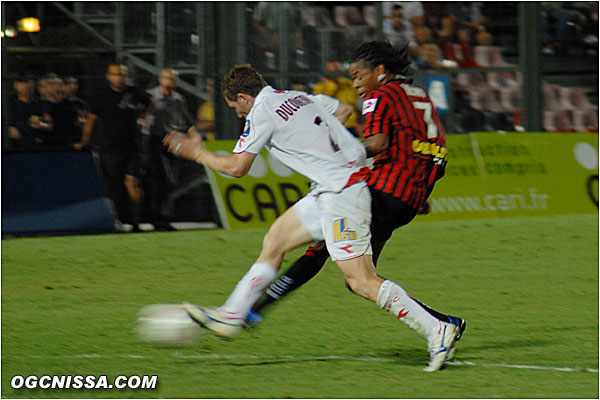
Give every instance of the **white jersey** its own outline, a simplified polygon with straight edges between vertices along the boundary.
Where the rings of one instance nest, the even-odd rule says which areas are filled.
[[[339,106],[339,101],[324,95],[310,95],[304,92],[276,90],[267,85],[256,97],[255,102],[246,119],[245,128],[234,149],[234,153],[250,152],[257,155],[264,146],[278,159],[287,166],[310,179],[317,184],[317,191],[322,192],[329,191],[338,192],[344,188],[352,174],[365,165],[366,151],[361,142],[353,136],[333,114]]]

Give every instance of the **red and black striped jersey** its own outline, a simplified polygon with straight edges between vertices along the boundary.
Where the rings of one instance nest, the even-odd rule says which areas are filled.
[[[421,207],[426,199],[428,187],[444,175],[447,151],[446,146],[445,131],[438,118],[434,105],[424,90],[411,84],[398,80],[392,80],[380,88],[370,93],[363,104],[363,113],[365,120],[364,138],[380,134],[389,136],[389,147],[376,156],[372,173],[368,182],[373,189],[391,194],[417,209]]]

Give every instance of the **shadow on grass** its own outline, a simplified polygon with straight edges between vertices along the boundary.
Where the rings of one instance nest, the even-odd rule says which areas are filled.
[[[408,349],[401,352],[395,351],[364,354],[341,354],[319,355],[302,354],[282,355],[228,355],[224,356],[182,355],[176,357],[179,363],[183,363],[192,362],[196,363],[200,362],[216,366],[221,365],[236,367],[287,364],[328,363],[353,362],[386,362],[397,365],[405,365],[409,366],[420,365],[426,365],[429,359],[426,349]]]
[[[242,354],[180,354],[175,356],[179,364],[194,363],[201,363],[209,365],[239,367],[273,365],[283,365],[319,363],[364,362],[383,362],[401,366],[423,366],[427,364],[429,356],[425,346],[421,347],[416,347],[380,349],[372,352],[357,354],[348,353],[332,354]],[[467,341],[461,341],[457,343],[456,360],[460,363],[452,365],[452,368],[463,368],[469,366],[460,362],[469,362],[475,359],[479,360],[488,358],[485,353],[500,350],[522,348],[545,347],[550,345],[554,342],[547,340],[541,340],[513,339],[515,340],[494,341],[472,344]]]

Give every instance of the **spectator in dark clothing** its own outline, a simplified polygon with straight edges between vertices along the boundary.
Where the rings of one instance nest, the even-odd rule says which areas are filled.
[[[98,92],[98,96],[92,101],[88,118],[86,123],[81,141],[75,144],[75,148],[80,150],[89,143],[93,132],[94,136],[94,142],[98,149],[103,179],[108,196],[113,200],[119,220],[133,225],[133,231],[139,231],[139,223],[141,215],[142,197],[142,191],[140,187],[140,179],[143,175],[143,166],[141,156],[141,141],[137,123],[138,116],[143,112],[150,102],[147,94],[135,87],[126,86],[127,74],[127,67],[117,64],[112,64],[108,66],[107,77],[110,86]]]
[[[597,2],[541,2],[541,20],[543,36],[543,54],[549,54],[568,55],[573,48],[584,47],[587,43],[593,44],[597,52],[598,36],[597,23],[598,19],[597,6]],[[594,29],[595,40],[588,35],[584,37],[586,31],[585,26],[591,23]]]
[[[35,99],[34,92],[34,85],[32,80],[28,78],[18,78],[14,83],[14,88],[18,95],[11,103],[8,128],[9,130],[9,142],[11,147],[17,149],[41,149],[43,141],[41,129],[46,127],[41,120],[42,111],[39,102]]]
[[[158,77],[159,85],[147,91],[152,100],[152,104],[146,116],[146,123],[143,131],[144,149],[147,159],[148,171],[146,196],[151,222],[157,231],[169,231],[173,229],[169,223],[171,216],[167,208],[168,196],[173,186],[175,179],[174,169],[178,161],[176,156],[169,152],[162,142],[164,137],[173,130],[180,131],[186,131],[188,127],[194,124],[194,120],[189,112],[186,99],[176,91],[179,75],[174,68],[164,68]]]
[[[83,132],[83,126],[85,125],[89,111],[89,106],[87,102],[77,96],[79,88],[78,78],[69,76],[64,79],[63,90],[65,99],[74,110],[77,115],[76,128],[76,137],[75,142],[80,138]]]
[[[454,61],[462,68],[476,68],[480,65],[473,59],[472,53],[471,36],[471,31],[467,28],[458,28],[455,39],[445,45],[444,50],[445,58],[449,60]]]
[[[55,149],[71,149],[73,145],[81,136],[81,132],[78,128],[78,115],[73,105],[66,97],[65,87],[63,79],[55,75],[48,77],[47,81],[48,87],[48,112],[53,123],[53,129],[46,134],[44,144],[46,148]]]
[[[402,46],[412,40],[413,34],[413,28],[407,24],[403,13],[403,9],[401,5],[393,5],[391,16],[386,16],[383,22],[383,32],[390,43],[395,46]]]
[[[54,122],[52,116],[53,103],[55,99],[53,80],[58,75],[50,73],[38,80],[37,86],[39,99],[39,103],[41,108],[41,120],[43,127],[42,138],[45,146],[47,138],[54,130]]]

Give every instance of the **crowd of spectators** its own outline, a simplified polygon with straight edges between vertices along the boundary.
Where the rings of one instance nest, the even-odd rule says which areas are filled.
[[[396,46],[408,42],[414,61],[414,67],[421,69],[453,68],[458,67],[464,68],[479,67],[472,56],[476,36],[487,32],[485,23],[489,20],[482,12],[482,4],[478,2],[384,2],[384,32],[388,40]]]
[[[301,79],[306,90],[315,93],[326,93],[355,106],[355,112],[346,125],[360,135],[360,101],[345,75],[342,48],[347,52],[355,42],[375,39],[375,6],[371,3],[259,2],[249,5],[250,41],[257,67],[266,70],[280,70],[281,50],[287,48],[288,71],[292,74],[296,71],[326,71],[318,82],[305,76]],[[489,6],[482,2],[433,2],[401,1],[383,3],[383,34],[394,46],[408,43],[413,59],[413,68],[426,70],[443,69],[447,70],[486,67],[512,67],[504,58],[488,26],[494,21]],[[9,147],[15,149],[68,148],[79,139],[88,112],[87,103],[77,97],[77,78],[48,74],[35,81],[26,77],[17,79],[14,84],[16,95],[10,107]],[[540,6],[543,35],[543,54],[564,54],[569,49],[581,47],[587,52],[597,51],[598,4],[594,2],[541,2]],[[510,115],[511,120],[517,118],[521,107],[520,90],[522,77],[515,71],[504,72],[452,73],[452,86],[460,104],[480,112]],[[201,131],[210,138],[214,138],[214,104],[210,101],[202,104],[197,111],[197,120],[201,122]],[[325,49],[316,38],[316,31],[331,31],[331,38],[341,41]],[[503,129],[515,128],[517,124],[503,124]],[[322,59],[318,54],[325,51],[329,58]],[[215,84],[208,81],[205,89],[210,90]],[[281,37],[282,29],[287,29],[286,37]],[[546,94],[556,93],[560,90],[547,90]],[[477,128],[493,128],[488,124]],[[281,46],[284,38],[288,46]]]
[[[502,51],[507,51],[513,55],[518,52],[516,38],[507,41],[502,33],[502,44],[497,44],[493,32],[498,33],[498,27],[512,22],[500,20],[494,12],[498,6],[482,2],[402,2],[383,2],[383,31],[386,39],[395,45],[409,44],[415,70],[444,70],[451,74],[455,103],[452,131],[487,130],[520,130],[522,109],[522,77],[514,65],[506,61]],[[543,33],[543,53],[561,55],[574,54],[597,55],[598,35],[598,4],[594,2],[550,2],[539,4]],[[297,3],[295,13],[305,17],[296,25],[317,28],[334,28],[342,31],[341,40],[352,46],[355,41],[375,39],[374,5],[366,3],[346,4]],[[549,131],[597,131],[598,121],[591,117],[598,108],[586,100],[581,88],[561,87],[544,82],[545,91],[544,128]],[[341,99],[349,97],[344,89],[343,79],[329,75],[310,85],[315,93],[332,93]],[[506,71],[468,72],[464,69],[488,67],[506,68]],[[350,127],[360,132],[360,112],[357,117],[349,122]],[[331,65],[341,64],[330,61],[324,66],[328,73],[337,69]],[[583,110],[574,109],[573,102],[583,103]],[[564,110],[554,110],[552,104],[563,104]],[[334,52],[329,60],[344,60]],[[302,43],[302,37],[295,37],[295,43]],[[360,109],[360,100],[356,110]]]
[[[598,2],[541,2],[541,17],[543,33],[543,53],[550,55],[554,54],[561,55],[568,55],[570,49],[582,50],[589,55],[598,55]]]
[[[77,96],[78,88],[78,79],[71,76],[63,77],[50,73],[35,81],[32,77],[23,76],[16,79],[13,85],[16,95],[11,99],[8,128],[9,146],[14,149],[32,150],[69,148],[80,138],[83,126],[85,122],[88,110],[87,103]]]
[[[185,96],[176,91],[180,74],[174,68],[164,68],[156,80],[158,85],[144,91],[134,86],[126,66],[111,63],[107,68],[106,81],[94,91],[94,96],[86,101],[78,97],[79,84],[77,78],[70,76],[61,77],[53,73],[49,73],[36,80],[27,76],[16,78],[13,83],[14,93],[9,107],[8,142],[4,150],[33,152],[40,151],[65,151],[90,149],[107,195],[111,202],[115,216],[125,230],[139,231],[141,221],[152,223],[155,230],[172,230],[170,223],[173,219],[172,205],[168,204],[170,193],[178,188],[178,171],[186,160],[177,160],[162,144],[162,138],[172,130],[185,131],[194,123],[207,140],[214,140],[214,107],[212,99],[201,103],[194,118],[190,112]],[[207,78],[205,90],[210,95],[214,95],[214,81]]]
[[[332,72],[346,73],[341,66],[349,50],[357,43],[375,38],[376,19],[374,3],[364,2],[350,3],[296,2],[257,2],[248,5],[249,15],[251,57],[256,67],[265,70],[282,70],[281,60],[289,60],[288,72],[327,70],[327,76],[318,81],[302,78],[307,89],[316,93],[332,93],[339,98],[351,100],[351,89],[342,78],[333,77]],[[498,22],[492,12],[494,6],[483,2],[434,2],[401,1],[382,3],[384,36],[394,45],[409,44],[414,61],[413,68],[423,70],[488,67],[511,67],[503,58],[500,45],[496,44],[489,25]],[[20,77],[13,83],[16,94],[11,102],[9,116],[10,122],[8,146],[13,149],[68,148],[81,136],[81,130],[88,111],[86,103],[77,97],[77,78],[48,74],[35,81],[28,77]],[[540,19],[542,23],[543,53],[563,55],[576,50],[597,54],[598,36],[598,2],[541,2],[540,7]],[[518,73],[454,74],[453,88],[466,98],[466,104],[481,110],[512,113],[520,108],[517,90],[521,80]],[[214,108],[212,102],[206,102],[198,111],[198,120],[214,120]],[[325,32],[334,43],[326,43],[317,38],[317,32]],[[359,125],[360,117],[353,117],[349,123],[351,129]],[[203,129],[210,137],[214,136],[214,127],[209,126]],[[477,91],[477,87],[492,87],[490,94]],[[281,50],[287,48],[287,57],[282,57]],[[288,32],[281,38],[282,29]],[[327,55],[323,59],[319,53]]]
[[[484,11],[485,2],[384,2],[384,32],[388,40],[395,45],[409,43],[415,69],[440,69],[500,67],[517,67],[505,61],[500,47],[496,45],[488,27],[491,21]],[[456,106],[454,115],[456,131],[483,130],[522,130],[522,77],[520,72],[507,70],[499,72],[459,72],[453,75],[453,87]],[[540,17],[542,22],[543,54],[550,55],[586,54],[597,55],[598,35],[598,2],[542,2],[540,6]],[[581,88],[562,87],[544,82],[544,129],[548,131],[598,131],[597,107],[589,102]]]

